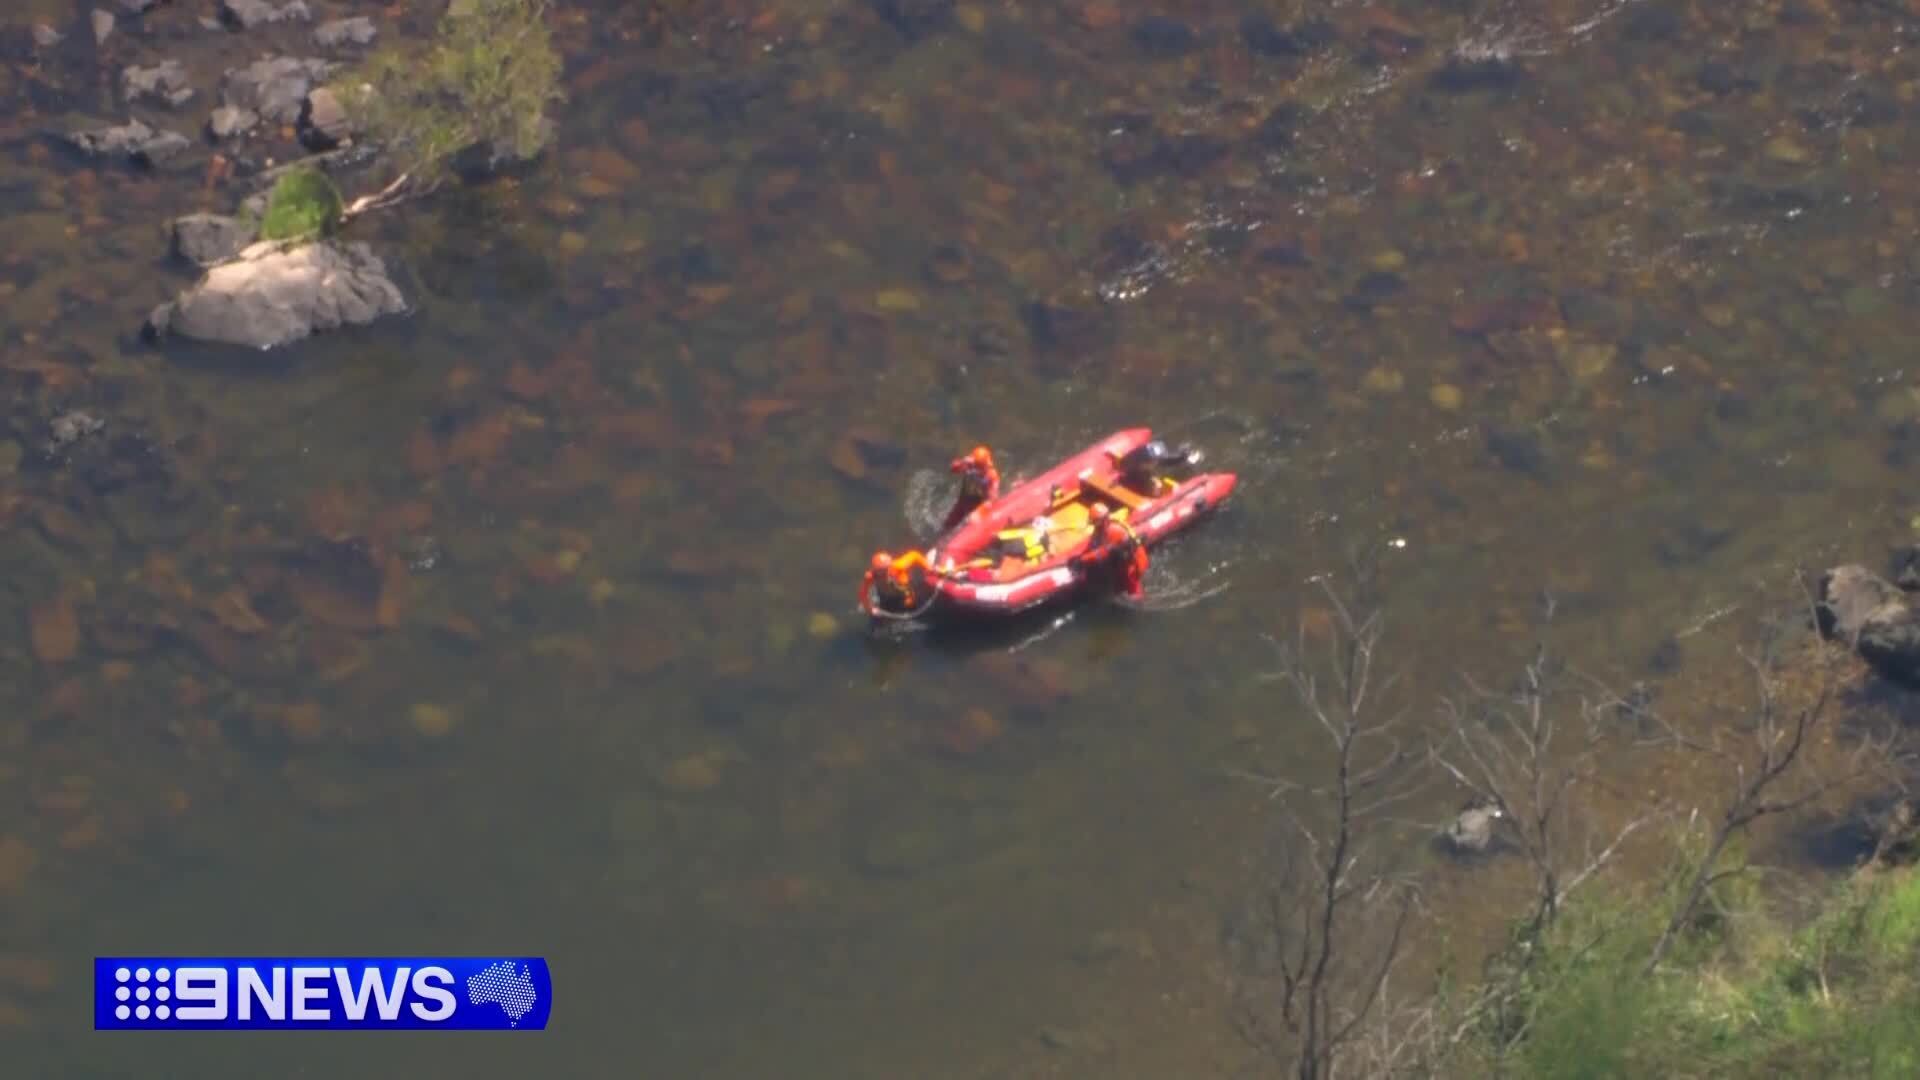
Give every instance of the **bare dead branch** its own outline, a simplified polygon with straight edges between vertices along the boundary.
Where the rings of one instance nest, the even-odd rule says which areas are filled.
[[[1242,774],[1267,781],[1271,794],[1287,793],[1280,857],[1261,874],[1256,921],[1241,944],[1253,962],[1244,964],[1237,1024],[1249,1042],[1303,1080],[1330,1078],[1378,1012],[1419,903],[1415,883],[1394,873],[1384,859],[1405,847],[1384,842],[1400,825],[1385,812],[1418,795],[1422,760],[1398,731],[1408,715],[1385,701],[1397,681],[1378,664],[1384,623],[1377,610],[1363,613],[1322,579],[1326,616],[1310,630],[1304,620],[1292,643],[1280,647],[1279,679],[1291,688],[1292,703],[1330,751],[1329,782],[1319,787],[1281,783],[1253,769]]]
[[[1825,642],[1809,642],[1816,684],[1807,702],[1791,707],[1780,700],[1778,660],[1779,627],[1772,627],[1757,650],[1741,650],[1753,682],[1753,705],[1730,732],[1697,735],[1665,720],[1660,721],[1676,746],[1708,753],[1729,765],[1728,781],[1718,814],[1711,819],[1703,856],[1691,872],[1680,899],[1648,957],[1644,970],[1651,973],[1668,954],[1680,933],[1709,899],[1713,885],[1744,869],[1722,870],[1719,862],[1731,843],[1762,819],[1794,812],[1892,757],[1888,746],[1874,737],[1865,738],[1838,772],[1817,778],[1802,776],[1803,751],[1827,719],[1836,689],[1838,650]],[[1810,589],[1807,596],[1810,613],[1814,602]]]
[[[1661,805],[1617,827],[1602,841],[1596,839],[1594,826],[1575,789],[1596,782],[1598,753],[1612,737],[1600,714],[1620,698],[1609,691],[1598,701],[1565,690],[1558,662],[1542,642],[1523,668],[1513,691],[1496,694],[1466,675],[1467,697],[1442,702],[1446,734],[1428,750],[1437,767],[1474,795],[1479,805],[1492,807],[1505,823],[1515,849],[1533,871],[1535,897],[1527,934],[1539,933],[1554,918],[1569,895],[1607,865],[1631,836],[1666,813]],[[1550,596],[1542,605],[1549,617],[1555,606]]]

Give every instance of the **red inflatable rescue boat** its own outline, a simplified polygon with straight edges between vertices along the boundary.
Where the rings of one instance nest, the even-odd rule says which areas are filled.
[[[908,611],[875,610],[877,616],[899,618],[939,612],[1009,615],[1061,598],[1085,584],[1093,568],[1077,557],[1086,552],[1102,515],[1120,522],[1149,549],[1215,510],[1232,494],[1238,478],[1232,473],[1198,473],[1200,453],[1189,449],[1170,450],[1145,427],[1119,431],[979,507],[926,552],[925,595]]]

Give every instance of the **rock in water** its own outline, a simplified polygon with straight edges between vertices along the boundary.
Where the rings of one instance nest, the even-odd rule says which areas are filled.
[[[1882,676],[1912,687],[1920,687],[1920,611],[1907,593],[1861,566],[1851,564],[1829,570],[1821,580],[1817,614],[1821,631],[1828,636],[1850,641],[1864,659]]]
[[[264,0],[221,0],[219,7],[219,17],[226,24],[237,29],[248,29],[258,26],[293,20],[307,21],[311,19],[311,14],[303,0],[290,0],[286,4],[275,5]]]
[[[116,20],[112,13],[99,9],[94,9],[90,15],[90,24],[97,46],[102,45],[112,33],[115,28]]]
[[[258,124],[260,119],[258,115],[252,111],[227,105],[214,108],[209,118],[207,127],[210,135],[217,140],[226,140],[245,133]]]
[[[140,15],[168,1],[166,0],[119,0],[119,7],[129,15]]]
[[[292,343],[312,334],[344,326],[368,324],[382,316],[404,314],[408,305],[380,259],[364,244],[333,245],[319,242],[288,250],[270,242],[251,245],[233,260],[211,268],[199,283],[151,313],[144,332],[153,341],[171,333],[196,340],[247,346],[264,349]]]
[[[1861,565],[1849,564],[1830,569],[1820,580],[1818,615],[1821,630],[1826,636],[1851,640],[1857,637],[1874,618],[1893,607],[1905,605],[1906,599],[1902,591]]]
[[[324,60],[280,56],[264,59],[226,73],[222,93],[225,105],[254,113],[270,123],[291,124],[298,120],[308,93],[333,70],[334,65]]]
[[[1485,799],[1475,799],[1466,804],[1441,834],[1441,838],[1450,851],[1458,855],[1486,854],[1494,847],[1496,825],[1506,815],[1497,804]]]
[[[52,26],[42,23],[33,25],[31,30],[32,38],[37,48],[42,49],[52,49],[61,44],[65,39],[65,35]]]
[[[177,133],[155,129],[138,120],[132,120],[126,125],[100,128],[71,133],[63,137],[67,144],[85,156],[101,158],[125,158],[137,164],[152,166],[191,147],[191,141]]]
[[[129,103],[143,99],[151,99],[177,108],[195,95],[186,70],[177,60],[167,60],[152,67],[131,66],[125,69],[122,76],[123,95]]]
[[[330,89],[321,86],[308,94],[298,125],[299,138],[309,149],[320,151],[331,149],[348,140],[352,134],[349,118],[337,95]]]
[[[107,427],[105,421],[83,411],[72,411],[55,416],[49,423],[49,439],[45,448],[49,454],[56,453],[81,440],[100,433]]]
[[[252,226],[234,217],[200,213],[175,219],[170,226],[172,251],[175,256],[201,266],[210,266],[232,258],[254,241],[256,232]]]
[[[378,33],[371,19],[363,15],[326,22],[316,28],[313,36],[316,44],[324,48],[338,48],[349,45],[365,46],[371,43]]]

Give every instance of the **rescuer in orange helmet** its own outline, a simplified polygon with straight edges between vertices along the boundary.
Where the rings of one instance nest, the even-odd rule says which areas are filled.
[[[955,503],[943,525],[943,531],[953,529],[977,508],[998,497],[1001,479],[990,451],[986,446],[976,446],[973,450],[950,463],[950,471],[960,477],[960,491]]]
[[[862,581],[859,594],[861,606],[871,615],[878,609],[898,613],[910,611],[919,605],[926,583],[926,575],[932,568],[920,551],[910,551],[896,559],[885,552],[876,552]]]
[[[1117,588],[1131,598],[1139,599],[1144,593],[1144,576],[1150,560],[1145,546],[1136,533],[1124,520],[1113,516],[1105,504],[1095,504],[1090,513],[1092,534],[1087,547],[1079,557],[1079,561],[1096,575],[1111,575],[1110,579]]]

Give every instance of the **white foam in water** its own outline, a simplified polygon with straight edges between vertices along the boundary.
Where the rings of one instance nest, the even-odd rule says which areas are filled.
[[[957,495],[957,484],[942,473],[929,469],[922,469],[914,472],[909,478],[903,505],[903,510],[909,527],[918,541],[924,545],[938,535],[942,524]]]

